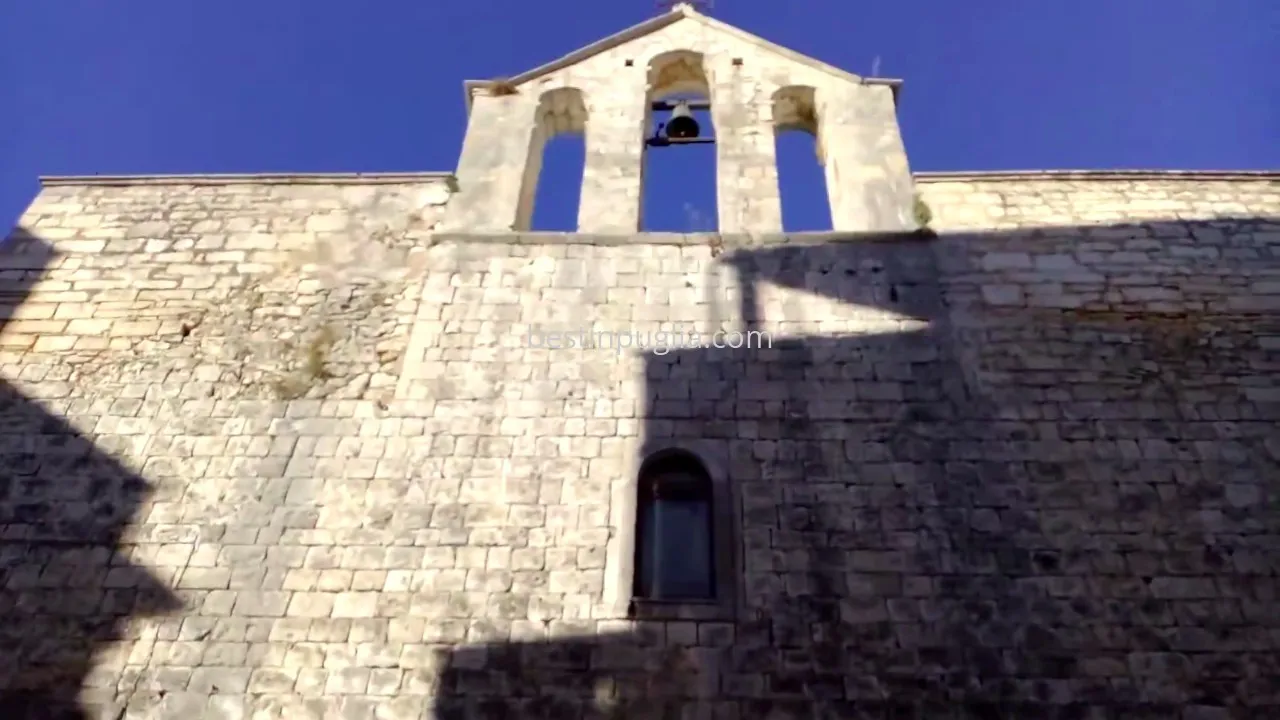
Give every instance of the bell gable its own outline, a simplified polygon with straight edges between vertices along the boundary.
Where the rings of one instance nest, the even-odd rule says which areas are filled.
[[[787,49],[702,14],[683,3],[664,14],[510,79],[467,82],[468,128],[456,174],[459,186],[442,227],[455,232],[529,231],[544,144],[562,132],[584,135],[586,150],[577,231],[587,233],[636,233],[640,227],[644,153],[655,146],[655,104],[678,95],[706,97],[715,131],[717,214],[719,232],[780,232],[781,208],[773,134],[795,128],[814,134],[827,183],[834,231],[911,229],[912,181],[896,118],[896,81],[864,78]]]

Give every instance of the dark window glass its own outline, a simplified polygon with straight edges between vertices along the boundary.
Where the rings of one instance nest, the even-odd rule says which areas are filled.
[[[661,467],[652,472],[642,474],[637,537],[637,580],[636,595],[643,598],[665,600],[714,599],[713,525],[710,480],[700,466],[690,467]]]

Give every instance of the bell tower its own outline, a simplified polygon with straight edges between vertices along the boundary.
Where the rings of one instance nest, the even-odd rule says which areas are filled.
[[[813,133],[826,182],[833,229],[838,232],[913,230],[913,183],[896,116],[898,80],[860,77],[779,46],[702,14],[688,2],[677,2],[663,14],[511,79],[465,82],[468,125],[457,169],[458,190],[449,204],[441,229],[453,232],[499,233],[529,231],[544,144],[560,133],[583,134],[587,151],[576,231],[586,233],[634,234],[639,231],[645,151],[679,152],[681,144],[715,144],[718,230],[722,233],[774,233],[783,230],[774,134],[796,128]],[[714,136],[695,119],[694,111],[710,111]],[[665,123],[655,123],[654,111],[671,112]]]

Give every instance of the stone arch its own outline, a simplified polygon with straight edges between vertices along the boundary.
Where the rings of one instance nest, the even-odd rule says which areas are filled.
[[[561,87],[544,91],[540,96],[536,114],[537,126],[546,133],[548,138],[561,134],[579,134],[585,131],[588,112],[583,91],[574,87]]]
[[[548,141],[560,135],[579,135],[585,133],[588,117],[587,103],[583,91],[574,87],[561,87],[543,91],[534,112],[534,126],[521,184],[521,192],[517,209],[516,230],[531,230],[534,204],[542,168],[545,148]]]
[[[775,163],[782,161],[784,144],[782,137],[785,133],[801,132],[812,136],[815,159],[827,190],[827,214],[830,219],[832,211],[830,167],[827,162],[819,104],[819,94],[814,86],[800,85],[787,85],[774,92],[771,99],[773,128],[775,141]],[[782,189],[784,179],[779,168],[779,195],[780,203],[785,194]],[[828,220],[821,229],[828,230],[834,228],[834,221]]]
[[[699,93],[710,97],[710,85],[705,67],[705,56],[699,52],[688,50],[673,50],[657,54],[649,60],[647,71],[647,92],[646,99],[651,102],[671,95]]]
[[[793,85],[779,88],[772,97],[774,133],[797,130],[806,132],[814,136],[819,150],[819,163],[823,162],[821,147],[821,129],[818,111],[816,89],[810,86]]]

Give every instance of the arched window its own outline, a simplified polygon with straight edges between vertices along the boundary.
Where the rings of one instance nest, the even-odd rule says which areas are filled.
[[[634,594],[639,599],[666,601],[710,601],[716,599],[716,555],[713,513],[713,489],[709,473],[696,457],[684,451],[671,451],[652,456],[643,465],[639,473]]]
[[[773,112],[775,135],[775,145],[784,231],[830,231],[833,227],[824,154],[822,146],[815,88],[802,86],[786,86],[773,95]]]
[[[585,164],[585,131],[588,115],[584,94],[576,88],[558,88],[544,92],[540,98],[517,210],[517,229],[541,231],[577,231],[580,211],[580,202]]]
[[[641,232],[714,232],[718,225],[716,188],[717,158],[714,142],[715,130],[711,111],[710,90],[703,54],[688,50],[673,50],[654,56],[647,67],[648,89],[645,99],[646,114],[643,129],[646,143],[642,168]],[[665,131],[658,131],[658,125],[671,123],[672,104],[681,100],[689,101],[693,117],[701,129],[697,140],[677,141],[674,146],[651,146],[648,142],[654,134],[665,137]]]

